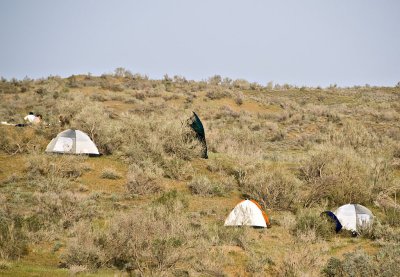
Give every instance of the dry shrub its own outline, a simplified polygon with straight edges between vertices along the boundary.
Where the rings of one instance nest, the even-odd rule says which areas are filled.
[[[357,250],[351,253],[346,253],[342,260],[334,257],[330,258],[322,270],[322,275],[329,277],[337,276],[340,277],[361,276],[365,277],[382,276],[398,276],[398,272],[400,271],[400,249],[398,244],[389,244],[381,249],[377,254],[370,255],[361,250]]]
[[[222,156],[223,157],[209,158],[207,162],[207,170],[214,173],[218,173],[218,174],[223,176],[226,175],[230,175],[234,176],[235,172],[235,161],[229,159],[229,158]]]
[[[69,244],[63,257],[67,266],[79,265],[94,269],[103,266],[113,266],[142,275],[157,275],[175,270],[179,263],[180,269],[184,261],[192,260],[192,250],[196,245],[196,233],[183,212],[185,205],[178,193],[173,191],[165,194],[155,201],[152,207],[144,209],[139,208],[129,213],[121,213],[116,215],[105,230],[96,232],[87,224],[81,224],[74,240]]]
[[[88,271],[88,268],[85,266],[74,265],[69,268],[69,270],[70,274],[74,276],[79,274],[84,273]]]
[[[213,224],[211,226],[207,227],[205,235],[208,241],[213,245],[221,246],[224,245],[229,245],[238,246],[243,249],[247,249],[249,245],[249,227],[245,226],[236,227],[230,226],[229,227],[225,226],[221,223]]]
[[[44,192],[51,192],[62,193],[71,188],[77,178],[81,176],[83,172],[89,169],[89,167],[85,162],[88,157],[71,155],[58,155],[36,154],[31,156],[27,163],[25,170],[27,173],[28,179],[28,183],[35,191]]]
[[[129,167],[127,175],[127,182],[126,187],[129,193],[135,195],[146,195],[156,193],[162,191],[162,187],[158,182],[155,175],[151,171],[144,169],[134,164]]]
[[[371,276],[376,276],[374,270],[370,256],[362,251],[356,251],[358,252],[349,253],[345,254],[343,261],[339,260],[340,259],[334,257],[330,258],[325,267],[323,268],[322,273],[326,276],[342,276],[340,277],[349,276],[361,276],[366,277]]]
[[[285,255],[282,262],[278,263],[274,268],[274,276],[280,277],[293,276],[320,276],[320,273],[318,269],[322,267],[322,257],[323,249],[319,249],[311,248],[306,244],[296,244],[289,252]]]
[[[51,229],[55,227],[67,228],[79,221],[83,219],[92,219],[99,215],[96,201],[90,197],[70,192],[57,193],[51,192],[46,192],[42,193],[34,193],[34,205],[33,213],[29,220],[34,230],[45,229]]]
[[[56,192],[60,193],[70,188],[72,183],[71,184],[71,179],[54,175],[50,175],[46,176],[38,176],[30,180],[29,180],[28,184],[36,191],[43,192]]]
[[[178,214],[182,215],[184,211],[188,208],[189,202],[185,195],[181,193],[175,189],[170,191],[165,192],[157,198],[152,202],[152,211],[155,216],[162,217],[165,215],[167,216],[171,216],[174,214]]]
[[[390,226],[396,227],[400,227],[400,210],[398,207],[397,210],[394,206],[394,208],[389,209],[385,211],[386,221]]]
[[[368,129],[358,122],[352,121],[346,121],[340,129],[336,129],[330,126],[328,134],[328,139],[332,144],[342,148],[345,147],[350,147],[356,150],[364,151],[367,148],[373,148],[377,149],[383,147],[384,145],[381,137],[374,133],[368,130]]]
[[[305,192],[304,205],[309,206],[324,200],[328,201],[332,204],[340,205],[344,203],[370,203],[374,201],[378,204],[385,205],[380,199],[389,198],[399,189],[399,184],[396,184],[392,167],[387,159],[383,158],[370,157],[365,155],[363,156],[351,148],[339,148],[335,146],[327,145],[320,145],[303,164],[300,176],[305,182]]]
[[[295,207],[300,192],[299,188],[300,184],[299,180],[289,171],[282,167],[274,167],[270,168],[258,168],[258,169],[246,174],[245,178],[240,184],[240,188],[241,192],[258,201],[266,209],[291,209]]]
[[[107,154],[111,154],[119,150],[121,146],[125,141],[123,131],[123,127],[121,123],[110,118],[109,114],[104,107],[99,104],[93,104],[95,105],[86,106],[81,109],[74,117],[71,123],[72,126],[83,131],[89,135],[89,136],[98,148],[100,153]]]
[[[247,253],[246,268],[246,272],[248,272],[252,274],[252,276],[264,276],[268,275],[266,271],[276,264],[274,262],[267,254],[260,251],[256,251],[252,249],[250,249]]]
[[[168,155],[172,155],[183,160],[190,160],[196,157],[199,157],[202,150],[202,146],[200,142],[196,139],[196,135],[192,129],[187,126],[183,125],[180,126],[176,124],[170,124],[161,130],[162,134],[163,132],[162,138],[163,136],[162,144],[164,152]]]
[[[28,253],[28,239],[27,234],[23,227],[23,222],[21,217],[10,214],[6,214],[5,211],[0,210],[0,259],[16,259],[20,258]]]
[[[44,137],[37,134],[34,127],[19,127],[9,126],[3,127],[3,125],[0,129],[0,150],[7,154],[11,155],[25,153],[30,153],[34,152],[39,149],[43,149],[48,142]]]
[[[240,106],[241,105],[244,103],[244,95],[240,92],[238,92],[235,96],[235,103]]]
[[[178,158],[173,158],[175,157],[169,158],[167,157],[163,160],[161,165],[164,171],[164,177],[171,178],[169,179],[183,180],[187,180],[191,178],[193,173],[193,167],[188,163]]]
[[[232,179],[228,179],[220,181],[211,181],[205,176],[196,176],[193,180],[188,183],[189,190],[194,194],[204,196],[222,196],[231,191],[233,187],[233,184],[234,180]]]
[[[247,80],[243,79],[237,79],[233,81],[232,84],[234,87],[239,89],[246,90],[250,89],[252,87],[252,83],[251,85]]]
[[[375,218],[372,224],[365,228],[359,230],[358,234],[362,237],[365,238],[382,242],[396,243],[400,243],[400,231],[398,228],[388,225],[388,223],[384,224],[382,224],[380,220],[382,218]]]
[[[233,263],[230,258],[223,250],[216,248],[210,248],[206,253],[199,248],[196,253],[196,259],[192,263],[192,267],[196,273],[198,272],[201,274],[198,276],[210,276],[221,277],[226,275],[223,269],[222,265],[229,264]],[[195,273],[193,276],[197,276]],[[187,275],[190,276],[192,275]]]
[[[291,212],[280,212],[279,218],[278,216],[277,216],[271,220],[273,225],[281,226],[286,230],[294,230],[297,222],[296,221],[296,215]]]
[[[33,178],[42,176],[48,178],[53,177],[57,177],[71,179],[75,179],[81,176],[85,171],[89,170],[89,166],[85,163],[87,159],[87,156],[72,155],[46,154],[35,154],[30,156],[26,166],[25,170],[30,178]]]
[[[320,117],[325,117],[330,121],[336,123],[340,122],[341,120],[341,115],[335,110],[331,108],[333,107],[312,104],[308,104],[305,108],[305,113]]]
[[[224,126],[229,124],[225,123],[216,131],[211,130],[209,137],[213,137],[209,141],[209,148],[216,152],[225,154],[232,159],[243,159],[248,158],[254,160],[258,160],[266,152],[262,150],[267,147],[264,132],[256,132],[252,131],[247,128],[239,127],[227,128]]]
[[[188,139],[188,128],[182,126],[180,122],[174,121],[164,124],[158,118],[142,119],[135,117],[130,117],[130,122],[127,122],[127,127],[124,131],[125,139],[128,142],[122,147],[123,155],[130,163],[135,164],[144,169],[150,165],[159,169],[165,177],[175,179],[184,180],[191,176],[192,170],[191,166],[186,161],[200,156],[201,150],[201,144],[196,140],[192,139]]]
[[[12,264],[4,260],[0,260],[0,270],[6,270],[10,269],[12,265],[10,265]]]
[[[302,241],[306,243],[313,243],[320,239],[328,239],[335,234],[335,223],[325,216],[320,216],[320,211],[307,209],[299,211],[296,215],[296,222],[291,231],[293,233]]]
[[[101,177],[101,178],[105,179],[109,179],[113,180],[122,178],[122,177],[119,172],[112,168],[105,168],[102,170]]]
[[[102,248],[102,244],[104,244],[104,235],[100,232],[96,232],[91,226],[90,222],[84,221],[80,221],[73,229],[73,233],[75,237],[71,239],[67,245],[66,251],[61,255],[61,259],[63,260],[62,264],[71,269],[77,267],[85,267],[91,270],[101,267],[106,259],[104,251]]]
[[[371,166],[370,161],[367,157],[362,157],[350,148],[339,148],[334,146],[322,145],[304,162],[301,168],[301,177],[305,182],[304,188],[306,192],[304,200],[304,205],[309,206],[327,199],[332,204],[340,205],[344,203],[368,203],[372,202],[377,193],[381,192],[381,188],[386,186],[389,191],[392,185],[390,177],[386,178],[386,174],[390,175],[389,168],[385,168],[379,169],[379,167]]]
[[[206,94],[206,95],[209,99],[214,100],[221,99],[227,97],[231,97],[231,93],[228,91],[223,90],[216,88],[212,90],[209,90]]]

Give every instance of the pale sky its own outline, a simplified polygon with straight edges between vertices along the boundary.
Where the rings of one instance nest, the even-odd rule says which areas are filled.
[[[36,78],[58,75],[64,77],[74,74],[85,74],[90,72],[94,75],[113,72],[116,67],[124,67],[132,72],[147,75],[153,79],[161,79],[164,74],[184,76],[188,79],[202,80],[217,74],[234,79],[241,78],[264,85],[270,81],[281,84],[324,86],[335,83],[341,86],[348,86],[369,84],[393,86],[400,81],[400,0],[196,0],[108,0],[0,0],[0,77],[21,79],[25,77]]]

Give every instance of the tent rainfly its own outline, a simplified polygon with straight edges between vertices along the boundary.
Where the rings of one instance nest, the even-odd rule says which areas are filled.
[[[240,226],[244,225],[256,227],[266,227],[270,225],[269,219],[265,212],[263,211],[261,207],[256,201],[252,200],[244,200],[237,204],[228,216],[224,224],[226,226]]]
[[[341,230],[343,226],[342,225],[334,213],[330,211],[325,211],[321,213],[321,216],[325,216],[330,219],[330,221],[334,223],[335,225],[335,230],[337,234],[340,230]]]
[[[374,217],[371,211],[367,208],[359,204],[347,204],[338,208],[335,212],[336,217],[340,222],[344,229],[352,231],[356,235],[361,229],[369,227],[373,222]]]
[[[45,151],[49,153],[54,153],[77,154],[86,154],[95,156],[100,155],[98,150],[96,146],[86,133],[79,130],[68,129],[58,134],[48,145]]]
[[[197,141],[198,139],[202,145],[202,155],[201,157],[205,159],[208,159],[207,149],[207,145],[206,141],[204,128],[202,123],[200,119],[194,111],[192,116],[189,121],[189,125],[196,134]]]

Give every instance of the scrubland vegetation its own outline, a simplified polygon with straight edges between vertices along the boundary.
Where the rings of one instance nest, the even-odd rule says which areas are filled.
[[[204,81],[196,82],[177,76],[155,80],[118,68],[114,74],[72,76],[68,78],[50,77],[44,79],[0,80],[0,120],[14,123],[22,123],[23,117],[29,111],[42,114],[46,123],[40,126],[20,128],[0,125],[0,275],[11,276],[29,275],[42,276],[94,275],[113,276],[397,276],[400,271],[400,212],[398,202],[400,186],[400,87],[390,87],[312,88],[270,84],[264,85],[214,76]],[[346,203],[359,203],[371,209],[376,216],[374,226],[355,238],[344,232],[335,234],[329,222],[319,216],[323,210],[332,210]],[[59,132],[68,128],[77,128],[87,133],[104,155],[98,158],[44,154],[45,147]],[[258,201],[270,217],[272,226],[268,229],[228,228],[223,226],[224,220],[232,208],[243,198],[251,198]],[[193,110],[200,116],[205,127],[210,159],[200,159],[201,145],[191,135],[186,123]]]

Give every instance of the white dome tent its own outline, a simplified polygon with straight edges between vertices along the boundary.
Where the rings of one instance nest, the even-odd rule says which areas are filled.
[[[338,208],[335,212],[336,217],[340,222],[344,229],[349,230],[356,234],[362,229],[370,227],[373,222],[374,217],[371,211],[367,208],[361,205],[357,204],[347,204]]]
[[[262,211],[261,207],[256,201],[252,200],[244,200],[237,204],[228,216],[224,224],[226,226],[241,226],[245,225],[247,226],[262,227],[266,228],[269,224],[269,220],[268,217],[264,211]]]
[[[56,138],[52,139],[52,141],[47,146],[45,151],[49,153],[54,153],[75,154],[86,154],[96,156],[100,155],[98,150],[96,146],[86,133],[79,130],[68,129],[58,134]]]

